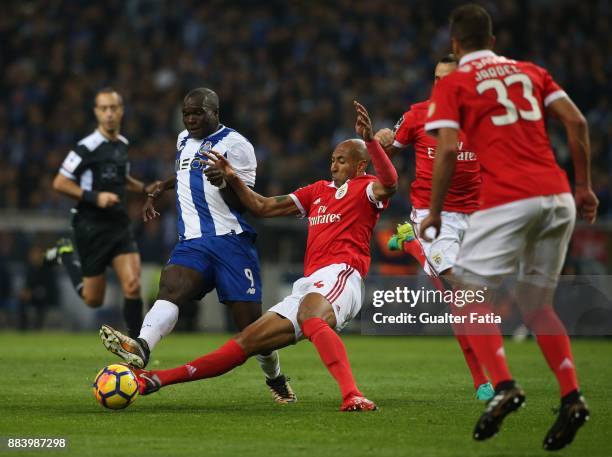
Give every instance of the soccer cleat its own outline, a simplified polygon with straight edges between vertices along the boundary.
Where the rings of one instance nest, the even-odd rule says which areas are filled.
[[[479,400],[487,401],[491,400],[494,396],[495,392],[491,383],[490,382],[486,382],[486,383],[481,384],[478,388],[476,392],[476,398]]]
[[[479,419],[473,433],[473,439],[480,441],[485,440],[496,435],[505,417],[510,413],[516,410],[524,404],[525,400],[525,395],[522,389],[513,382],[504,383],[506,385],[496,390],[494,396],[489,402],[484,412]]]
[[[131,365],[137,368],[144,368],[148,362],[150,352],[146,341],[141,338],[133,339],[127,336],[107,325],[103,325],[100,329],[99,334],[102,341],[106,349],[115,354]]]
[[[130,368],[136,377],[138,384],[139,395],[148,395],[158,391],[162,386],[161,382],[158,376],[147,370],[141,369],[135,369],[131,366]]]
[[[282,374],[277,377],[273,379],[266,379],[266,383],[270,390],[274,401],[279,404],[284,404],[293,403],[297,402],[297,396],[293,391],[289,383],[289,379]]]
[[[50,248],[45,251],[44,260],[45,265],[57,265],[61,264],[61,258],[62,254],[74,252],[74,248],[72,242],[69,238],[60,238],[53,247]]]
[[[403,243],[411,241],[416,239],[413,226],[410,222],[405,222],[402,224],[398,224],[396,230],[395,234],[390,238],[388,242],[388,246],[389,250],[394,251],[399,251],[403,250]]]
[[[374,411],[378,409],[375,403],[362,396],[354,395],[344,400],[340,408],[340,411],[347,412],[353,412]]]
[[[585,422],[589,420],[589,411],[583,396],[577,390],[563,397],[557,419],[546,435],[543,444],[545,450],[553,451],[562,449],[572,442],[578,430]]]

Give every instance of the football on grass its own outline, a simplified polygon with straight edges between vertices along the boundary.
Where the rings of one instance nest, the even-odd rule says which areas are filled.
[[[127,366],[116,364],[105,367],[99,371],[94,380],[93,387],[93,392],[98,402],[103,406],[110,409],[123,409],[130,405],[136,398],[138,394],[138,384],[135,376]]]

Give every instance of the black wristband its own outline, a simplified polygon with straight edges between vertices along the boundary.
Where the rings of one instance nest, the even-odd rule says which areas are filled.
[[[89,203],[93,205],[97,205],[98,192],[94,191],[83,191],[83,193],[81,199],[84,202]]]

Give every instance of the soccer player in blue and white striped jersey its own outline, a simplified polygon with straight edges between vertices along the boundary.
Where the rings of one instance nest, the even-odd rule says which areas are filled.
[[[150,352],[163,337],[171,332],[177,320],[181,304],[201,298],[215,287],[220,301],[228,306],[238,328],[242,330],[261,316],[261,284],[259,263],[255,242],[256,232],[244,219],[241,213],[243,209],[230,187],[213,176],[205,177],[204,170],[207,166],[207,152],[214,150],[226,158],[246,185],[252,187],[255,183],[257,163],[253,147],[244,136],[219,122],[219,99],[214,90],[199,88],[189,92],[183,100],[183,121],[186,129],[178,135],[175,168],[176,176],[166,181],[150,194],[144,210],[145,221],[159,216],[153,206],[154,199],[165,190],[175,186],[179,240],[162,272],[157,300],[145,318],[138,338],[132,339],[105,325],[100,329],[100,335],[106,348],[136,367],[142,368],[147,364]],[[278,354],[274,352],[257,357],[276,402],[285,403],[296,401],[296,397],[280,369]]]

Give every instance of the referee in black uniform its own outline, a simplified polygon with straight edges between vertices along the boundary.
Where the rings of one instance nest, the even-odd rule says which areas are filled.
[[[112,266],[116,272],[125,298],[123,313],[130,336],[137,337],[142,323],[142,304],[140,284],[140,258],[126,209],[126,190],[145,194],[152,191],[157,183],[147,186],[129,175],[128,140],[119,133],[124,110],[121,96],[109,87],[96,92],[94,112],[99,124],[93,133],[79,141],[76,147],[68,153],[52,184],[54,189],[77,200],[77,204],[73,211],[73,233],[80,264],[74,253],[72,242],[68,239],[60,239],[56,246],[47,251],[47,261],[60,263],[65,267],[77,292],[88,306],[96,308],[103,304],[106,284],[105,270],[108,265]]]

